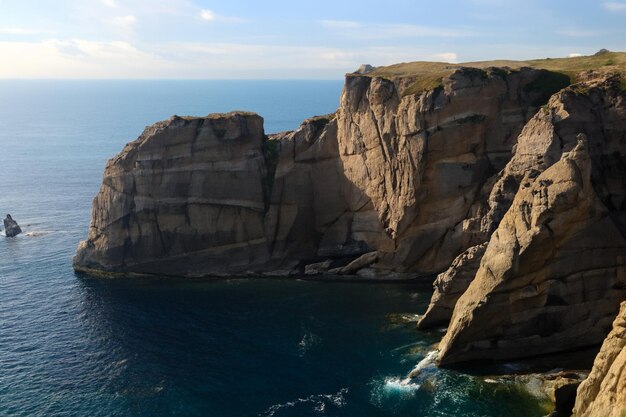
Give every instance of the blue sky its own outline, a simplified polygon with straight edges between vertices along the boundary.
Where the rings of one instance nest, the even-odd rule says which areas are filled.
[[[139,0],[0,0],[0,78],[339,78],[362,63],[380,65],[419,60],[458,62],[503,58],[518,59],[567,56],[571,54],[592,54],[599,49],[626,50],[626,1],[558,0],[444,0],[422,1],[396,0],[360,1],[322,0],[306,2],[281,1]]]

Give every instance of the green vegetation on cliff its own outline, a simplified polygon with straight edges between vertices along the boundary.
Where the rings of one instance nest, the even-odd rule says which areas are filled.
[[[549,58],[523,61],[501,60],[469,62],[454,64],[442,62],[429,62],[421,61],[396,64],[384,67],[379,67],[365,75],[371,77],[380,77],[392,80],[404,78],[413,78],[412,83],[403,91],[403,95],[415,94],[440,87],[443,79],[461,68],[469,68],[482,69],[495,75],[504,75],[508,72],[518,70],[523,67],[542,69],[549,71],[546,76],[534,86],[547,93],[551,86],[558,84],[562,88],[567,85],[579,81],[578,76],[582,71],[596,70],[619,73],[626,77],[626,52],[611,52],[603,50],[593,55],[568,58]]]

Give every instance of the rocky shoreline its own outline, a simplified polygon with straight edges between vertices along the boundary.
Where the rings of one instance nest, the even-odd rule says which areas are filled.
[[[392,280],[437,278],[431,305],[418,324],[420,328],[449,325],[436,362],[445,367],[474,361],[519,359],[600,345],[607,336],[626,293],[626,54],[605,52],[597,56],[523,63],[499,68],[483,63],[443,67],[437,82],[416,63],[372,69],[348,75],[337,113],[308,119],[297,130],[266,136],[261,116],[243,112],[194,117],[174,117],[149,127],[106,165],[102,187],[95,199],[88,239],[80,244],[73,264],[76,271],[102,275],[157,275],[187,277],[302,277],[309,279]],[[576,417],[596,415],[594,409],[625,409],[624,375],[613,376],[624,363],[623,307],[589,377],[577,392]],[[568,71],[555,70],[557,63]]]

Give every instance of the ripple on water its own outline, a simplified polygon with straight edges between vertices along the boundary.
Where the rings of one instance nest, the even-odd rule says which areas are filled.
[[[328,411],[346,406],[346,400],[345,396],[349,390],[348,388],[343,388],[333,394],[323,394],[311,395],[307,397],[294,400],[279,404],[273,405],[258,416],[269,417],[284,415],[304,415],[300,413],[311,412],[319,415],[323,415]]]

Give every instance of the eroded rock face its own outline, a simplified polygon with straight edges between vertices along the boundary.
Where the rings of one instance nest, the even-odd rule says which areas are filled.
[[[371,201],[345,177],[338,149],[336,120],[334,115],[307,119],[297,130],[265,137],[261,117],[248,113],[215,114],[204,118],[173,118],[150,127],[107,164],[102,187],[95,200],[89,238],[80,244],[74,263],[76,270],[162,274],[182,276],[261,274],[286,275],[305,272],[307,265],[333,258],[345,259],[338,265],[343,265],[376,247],[390,246],[390,241],[384,234]]]
[[[613,324],[613,328],[605,340],[596,358],[591,372],[587,379],[582,382],[578,388],[574,412],[575,417],[623,417],[626,413],[626,302],[624,302]]]
[[[450,321],[456,303],[462,294],[466,291],[479,268],[481,260],[486,249],[487,243],[483,243],[469,248],[457,257],[446,271],[438,275],[434,284],[434,292],[428,309],[420,319],[417,326],[421,329],[427,329],[439,326],[446,326]]]
[[[500,71],[462,68],[443,80],[442,86],[422,93],[402,97],[397,84],[382,78],[348,75],[338,115],[338,131],[339,147],[345,174],[353,184],[370,198],[387,234],[394,241],[395,248],[381,250],[379,267],[401,271],[418,271],[424,273],[436,273],[446,269],[452,260],[463,250],[487,240],[489,226],[483,226],[480,219],[488,209],[487,198],[497,174],[510,158],[512,147],[523,126],[536,110],[537,94],[531,84],[543,73],[537,70],[525,69],[510,73]]]
[[[607,333],[620,301],[626,298],[626,229],[624,221],[626,210],[626,100],[615,79],[601,77],[567,89],[553,96],[548,107],[537,114],[520,135],[515,156],[505,169],[504,173],[524,172],[513,201],[490,240],[475,278],[456,304],[449,329],[440,346],[440,364],[449,364],[476,359],[504,359],[524,357],[599,344]]]
[[[389,243],[383,232],[370,199],[347,179],[343,172],[343,165],[338,153],[337,124],[335,115],[307,119],[296,131],[273,135],[268,143],[276,147],[277,160],[266,224],[268,240],[271,244],[271,259],[273,264],[294,266],[303,260],[313,260],[334,257],[353,258]]]
[[[268,261],[270,249],[266,238],[264,220],[267,201],[265,184],[266,164],[263,149],[264,134],[262,117],[249,113],[231,113],[198,118],[175,117],[147,128],[137,140],[128,144],[122,152],[107,163],[101,189],[94,201],[92,219],[88,240],[80,244],[74,262],[76,270],[100,270],[118,272],[157,273],[192,276],[245,270]]]

